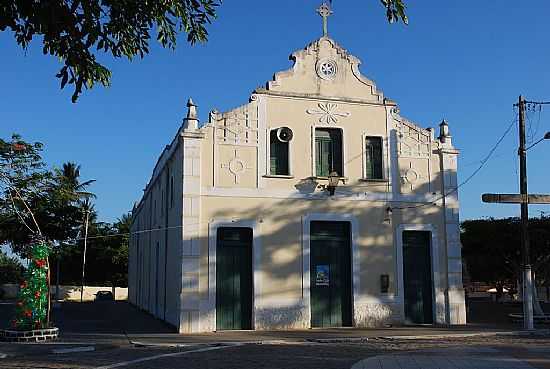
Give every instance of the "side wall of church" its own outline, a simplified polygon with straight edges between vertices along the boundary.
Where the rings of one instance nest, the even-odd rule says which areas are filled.
[[[129,284],[129,301],[136,306],[156,317],[178,327],[180,323],[181,299],[182,237],[183,169],[183,151],[177,137],[170,150],[165,150],[160,158],[151,181],[145,189],[143,198],[138,206],[134,211],[131,231],[128,280]]]

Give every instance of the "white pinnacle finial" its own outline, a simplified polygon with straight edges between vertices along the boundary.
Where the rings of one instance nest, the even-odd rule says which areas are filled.
[[[186,105],[188,109],[187,115],[185,119],[184,118],[184,122],[183,126],[184,130],[194,129],[198,129],[198,125],[197,108],[192,99],[190,97]]]
[[[317,8],[317,12],[323,19],[323,37],[327,37],[328,33],[328,17],[333,13],[329,5],[325,2],[324,1],[318,9]]]
[[[187,103],[188,111],[187,118],[190,119],[197,119],[197,107],[194,103],[192,99],[193,98],[189,98]]]
[[[438,127],[440,127],[440,131],[439,140],[444,144],[446,144],[450,146],[452,145],[451,142],[452,137],[450,134],[449,127],[447,122],[444,118]]]

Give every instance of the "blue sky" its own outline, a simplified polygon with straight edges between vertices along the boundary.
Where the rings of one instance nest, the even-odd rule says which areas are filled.
[[[290,68],[288,55],[321,35],[321,21],[315,12],[318,1],[279,0],[258,2],[226,1],[219,11],[219,17],[209,29],[211,39],[206,45],[188,46],[183,36],[175,53],[155,46],[148,58],[131,61],[101,58],[113,72],[112,87],[98,87],[85,93],[75,105],[70,102],[70,90],[60,91],[55,75],[60,65],[55,58],[42,55],[39,39],[25,52],[18,48],[10,33],[0,33],[0,137],[6,137],[16,131],[28,139],[46,143],[45,158],[49,165],[60,165],[67,160],[81,164],[83,179],[97,179],[92,189],[98,196],[96,207],[102,220],[112,221],[131,208],[134,201],[138,200],[160,152],[173,136],[186,112],[185,103],[191,95],[199,107],[200,117],[204,120],[211,109],[226,110],[246,102],[251,91],[271,78],[274,72]],[[333,0],[334,15],[329,20],[329,35],[362,61],[361,72],[375,81],[384,94],[399,103],[403,115],[425,127],[435,126],[445,117],[449,122],[455,145],[461,149],[459,175],[463,180],[474,170],[514,117],[512,105],[521,93],[533,100],[550,100],[550,30],[547,20],[550,4],[547,0],[520,1],[472,0],[443,2],[439,0],[409,1],[410,26],[388,24],[378,0],[345,1]],[[488,165],[460,191],[462,219],[486,216],[508,216],[520,214],[518,206],[481,204],[480,194],[484,192],[517,192],[517,132],[515,128],[503,142]],[[535,193],[550,193],[548,165],[550,146],[548,141],[529,151],[529,191]],[[546,111],[528,114],[531,136],[541,137],[550,128],[550,105]],[[550,206],[531,207],[531,215],[539,215],[538,210],[550,211]]]

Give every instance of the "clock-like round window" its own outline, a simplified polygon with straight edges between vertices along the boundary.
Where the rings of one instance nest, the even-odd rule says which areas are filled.
[[[320,78],[326,80],[331,80],[335,78],[337,71],[337,65],[335,61],[334,60],[322,59],[324,60],[320,60],[317,64],[317,73]]]

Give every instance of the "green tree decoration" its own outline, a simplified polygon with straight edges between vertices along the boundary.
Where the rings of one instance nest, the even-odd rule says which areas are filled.
[[[48,264],[47,260],[49,251],[48,245],[44,242],[38,242],[32,247],[31,256],[31,261],[25,274],[25,278],[21,285],[15,312],[16,316],[12,323],[13,328],[20,330],[26,330],[47,328],[48,292],[48,284],[47,280],[48,270]]]

